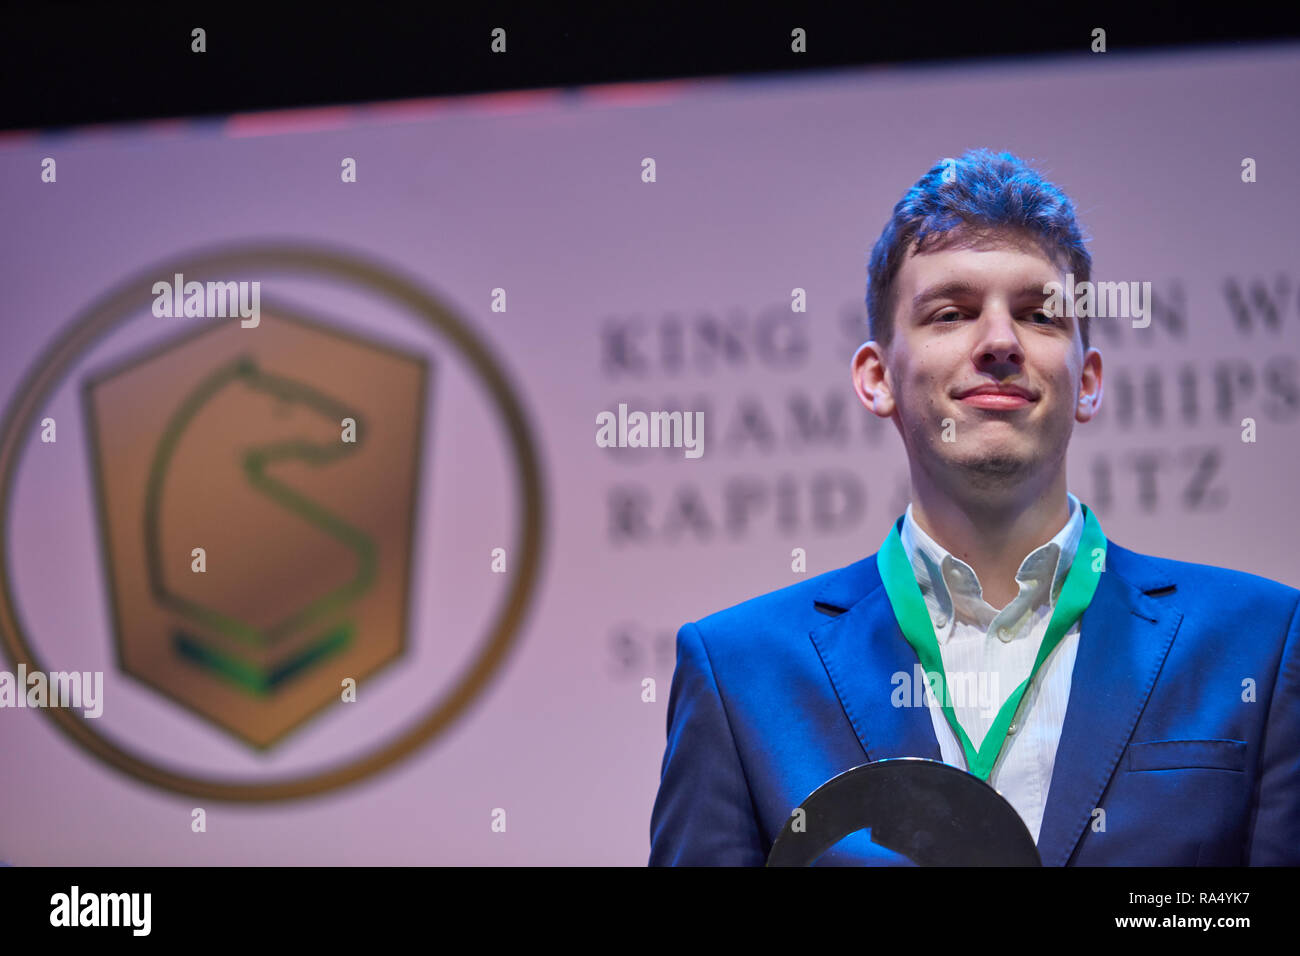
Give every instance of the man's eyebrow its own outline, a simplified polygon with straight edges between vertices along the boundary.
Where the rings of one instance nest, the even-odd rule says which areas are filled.
[[[915,296],[912,302],[912,311],[918,311],[928,302],[941,299],[975,295],[981,292],[981,288],[965,280],[950,280],[923,290]],[[1013,293],[1013,299],[1047,297],[1042,284],[1026,283]]]

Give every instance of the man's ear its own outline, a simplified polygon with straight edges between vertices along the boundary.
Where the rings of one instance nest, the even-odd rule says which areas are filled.
[[[1102,375],[1102,359],[1100,351],[1095,348],[1089,348],[1085,354],[1082,368],[1078,403],[1075,411],[1076,421],[1083,423],[1090,421],[1099,411],[1103,394]]]
[[[881,418],[890,418],[894,410],[894,400],[889,382],[886,351],[873,339],[862,344],[851,359],[851,370],[855,391],[863,405]]]

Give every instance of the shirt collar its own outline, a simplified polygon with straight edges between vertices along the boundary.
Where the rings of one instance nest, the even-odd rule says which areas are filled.
[[[973,568],[938,544],[915,522],[909,502],[900,534],[901,541],[929,610],[938,642],[944,645],[952,634],[957,613],[977,619],[989,612],[982,598],[982,588]],[[1016,576],[1018,582],[1029,585],[1025,596],[1036,595],[1048,581],[1051,586],[1036,599],[1053,608],[1073,559],[1083,530],[1083,517],[1079,499],[1067,491],[1069,517],[1065,525],[1050,541],[1030,552],[1022,562]]]

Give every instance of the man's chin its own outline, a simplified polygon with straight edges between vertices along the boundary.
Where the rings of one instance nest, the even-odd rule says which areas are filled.
[[[952,468],[969,481],[984,484],[1016,484],[1034,471],[1034,458],[1008,450],[982,449],[979,456],[951,461]]]

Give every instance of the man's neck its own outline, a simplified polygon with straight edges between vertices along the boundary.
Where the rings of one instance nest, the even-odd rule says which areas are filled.
[[[1024,558],[1035,549],[1050,541],[1069,520],[1069,508],[1063,471],[1047,488],[1038,493],[1017,498],[991,501],[972,492],[969,497],[958,497],[912,475],[912,516],[921,529],[949,552],[969,565],[975,571],[983,591],[983,599],[996,608],[1005,607],[1019,592],[1016,575]]]

